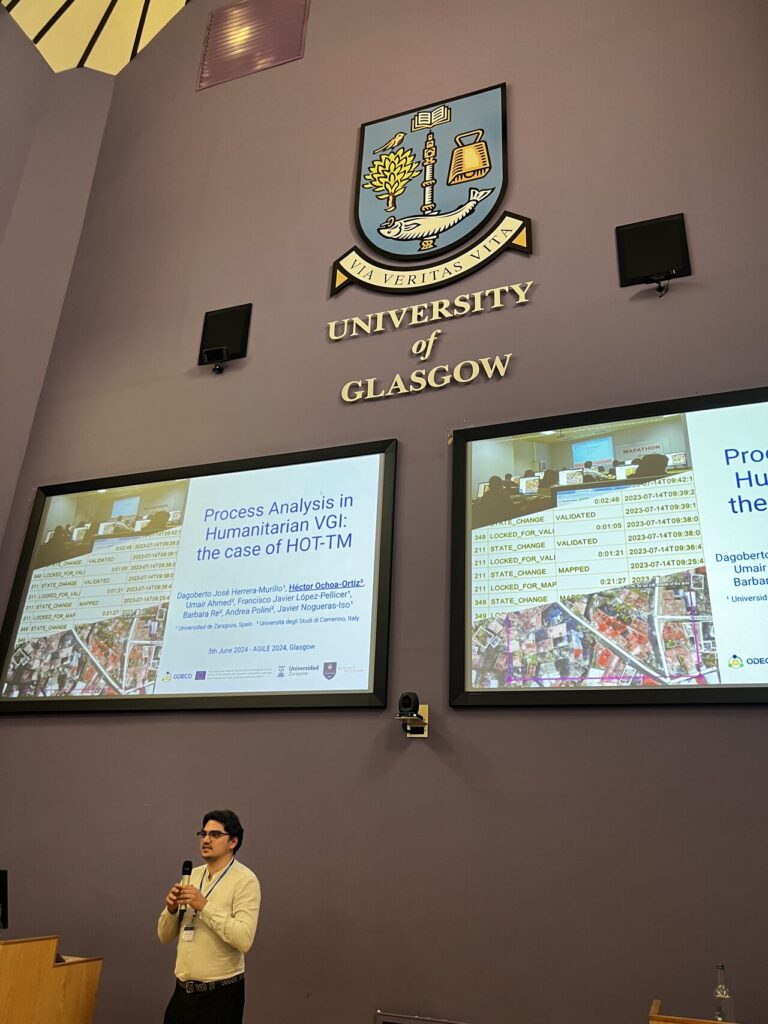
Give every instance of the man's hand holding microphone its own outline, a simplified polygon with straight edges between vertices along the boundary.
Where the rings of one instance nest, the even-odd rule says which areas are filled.
[[[165,902],[168,913],[174,915],[180,910],[183,914],[188,906],[199,913],[208,902],[197,887],[191,884],[192,861],[186,860],[182,866],[182,875],[180,883],[172,887],[166,897]]]

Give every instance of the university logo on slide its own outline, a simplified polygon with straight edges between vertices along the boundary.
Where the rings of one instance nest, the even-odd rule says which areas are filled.
[[[334,678],[336,674],[337,670],[337,662],[324,662],[323,669],[323,674],[326,679],[329,680]]]
[[[487,230],[504,199],[507,183],[506,88],[503,84],[409,110],[361,125],[356,184],[355,218],[358,231],[368,245],[387,259],[387,263],[368,257],[355,246],[333,264],[331,294],[354,282],[371,289],[388,292],[408,292],[428,290],[469,275],[509,248],[531,254],[531,219],[504,211]],[[412,261],[412,268],[392,261]],[[466,242],[484,230],[469,246]],[[446,254],[463,246],[449,258]]]

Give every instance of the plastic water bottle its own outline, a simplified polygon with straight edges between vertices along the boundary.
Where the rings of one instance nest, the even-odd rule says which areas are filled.
[[[715,965],[716,975],[716,982],[714,992],[715,1014],[715,1020],[725,1022],[735,1022],[733,999],[725,981],[725,966],[722,962]]]

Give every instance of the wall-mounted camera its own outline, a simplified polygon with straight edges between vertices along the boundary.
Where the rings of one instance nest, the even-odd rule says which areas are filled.
[[[397,718],[402,724],[403,730],[408,738],[426,738],[428,734],[428,728],[429,712],[428,705],[420,703],[418,695],[414,692],[405,692],[399,697]]]

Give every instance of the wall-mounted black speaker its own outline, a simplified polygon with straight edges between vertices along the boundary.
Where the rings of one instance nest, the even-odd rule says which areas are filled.
[[[199,355],[198,365],[218,365],[246,356],[252,308],[252,304],[248,304],[205,312]]]
[[[0,868],[0,929],[8,929],[8,871]]]
[[[620,282],[621,287],[662,281],[691,275],[691,269],[683,213],[619,226],[615,228]]]

